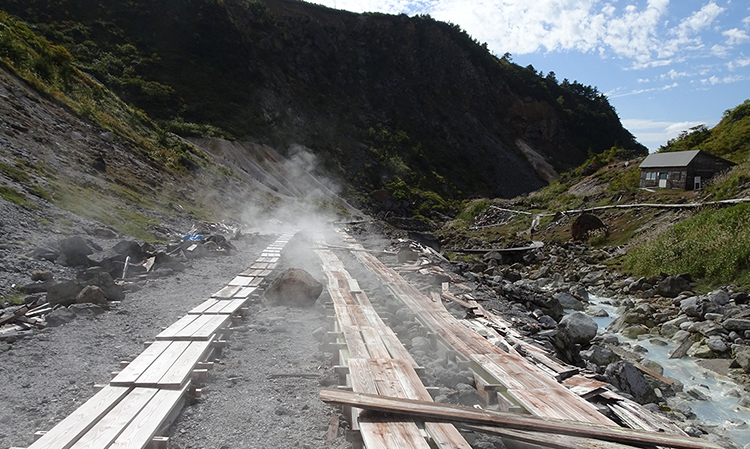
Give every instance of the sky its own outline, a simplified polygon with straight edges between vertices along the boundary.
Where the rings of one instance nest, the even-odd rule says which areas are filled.
[[[683,131],[702,124],[711,127],[720,121],[723,113],[750,98],[750,3],[745,0],[650,0],[646,1],[614,0],[313,0],[317,4],[357,12],[376,12],[413,15],[428,14],[435,19],[457,24],[499,56],[510,53],[512,61],[523,66],[530,65],[546,74],[553,71],[558,80],[567,79],[596,87],[608,97],[625,127],[653,152]]]

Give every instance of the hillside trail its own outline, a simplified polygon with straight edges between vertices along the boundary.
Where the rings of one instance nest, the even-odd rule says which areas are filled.
[[[251,265],[276,235],[252,235],[233,242],[238,249],[229,256],[194,260],[191,268],[177,275],[150,280],[140,291],[130,293],[111,311],[81,310],[73,321],[57,327],[50,327],[10,344],[0,343],[0,381],[3,391],[0,409],[0,447],[26,447],[32,443],[34,432],[50,429],[93,395],[93,385],[108,383],[111,372],[118,370],[120,361],[131,360],[144,350],[144,344],[191,309],[225,286],[236,275]],[[331,441],[324,439],[329,424],[338,411],[318,400],[321,379],[332,376],[330,364],[312,334],[324,325],[325,315],[323,308],[301,309],[278,306],[261,299],[251,304],[245,320],[237,326],[230,339],[229,347],[223,350],[205,382],[202,399],[194,405],[187,406],[171,428],[169,448],[195,448],[348,447],[343,436]],[[315,255],[292,241],[273,277],[287,267],[303,268],[320,281],[325,280]],[[315,374],[309,377],[273,377],[285,373]]]

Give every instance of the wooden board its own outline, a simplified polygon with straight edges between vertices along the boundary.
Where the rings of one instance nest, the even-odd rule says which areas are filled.
[[[243,287],[251,285],[249,284],[256,278],[249,276],[239,275],[234,278],[228,283],[228,286],[241,286]]]
[[[209,340],[226,322],[229,315],[187,315],[155,337],[158,340]]]
[[[188,313],[193,315],[205,313],[204,312],[216,304],[219,300],[217,299],[212,298],[212,299],[207,300],[190,310]]]
[[[117,405],[132,389],[125,387],[106,386],[100,391],[32,444],[28,449],[68,449],[83,435],[97,423],[100,419]]]
[[[169,347],[172,342],[164,340],[165,341],[155,341],[122,370],[120,373],[111,380],[110,385],[117,386],[134,386],[135,382],[162,353]]]
[[[148,446],[153,438],[165,422],[184,396],[189,385],[188,382],[182,389],[172,390],[160,390],[154,396],[129,425],[123,431],[108,449],[131,449],[144,448]]]
[[[157,389],[147,388],[135,388],[124,398],[107,414],[103,417],[70,448],[73,449],[98,449],[107,448],[122,432],[148,402],[158,391]]]
[[[155,388],[159,386],[159,382],[164,376],[190,345],[190,341],[170,341],[170,345],[160,354],[140,376],[136,379],[135,384],[142,387],[153,387]]]
[[[212,298],[229,299],[233,297],[242,287],[240,286],[227,286],[212,295]]]
[[[426,420],[496,426],[509,429],[542,432],[583,437],[645,447],[652,445],[689,449],[721,449],[718,445],[702,439],[629,429],[613,426],[608,426],[572,421],[560,420],[484,410],[447,404],[390,397],[331,389],[322,389],[320,395],[321,400],[327,403],[357,407],[363,409],[404,415]]]

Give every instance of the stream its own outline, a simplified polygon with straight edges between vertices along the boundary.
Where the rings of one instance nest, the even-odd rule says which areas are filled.
[[[706,401],[692,400],[688,402],[698,419],[709,425],[724,429],[728,437],[741,446],[750,444],[750,410],[738,405],[738,398],[732,391],[743,391],[743,387],[727,377],[706,369],[696,364],[696,358],[686,356],[681,359],[669,359],[669,354],[678,345],[670,339],[658,336],[661,342],[666,341],[667,345],[653,343],[657,340],[654,335],[643,335],[636,339],[629,339],[617,333],[620,342],[640,345],[648,351],[644,356],[662,366],[666,377],[677,380],[684,385],[683,392],[695,387],[711,399]],[[600,334],[619,315],[617,307],[607,304],[607,298],[590,295],[589,303],[600,307],[608,313],[610,317],[592,317],[599,327]]]

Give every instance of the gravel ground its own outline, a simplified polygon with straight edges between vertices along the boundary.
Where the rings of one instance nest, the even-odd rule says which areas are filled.
[[[94,308],[81,308],[74,320],[61,326],[48,328],[10,344],[0,343],[0,381],[3,391],[0,413],[0,447],[29,446],[36,430],[48,430],[93,395],[92,386],[107,382],[122,360],[130,360],[144,349],[143,344],[226,284],[238,273],[250,266],[264,248],[275,240],[275,235],[252,236],[234,243],[239,248],[229,257],[193,260],[193,267],[179,274],[150,281],[142,290],[131,293],[113,310],[103,312]],[[294,309],[260,300],[250,306],[250,312],[230,339],[230,347],[224,350],[204,384],[204,398],[186,408],[171,429],[170,448],[347,447],[343,437],[327,443],[325,437],[329,422],[338,412],[317,399],[320,386],[320,378],[268,377],[273,374],[318,374],[324,378],[332,370],[311,333],[323,325],[325,317],[322,308]],[[280,269],[291,266],[308,269],[316,279],[323,281],[319,267],[316,273],[313,254],[298,250],[294,255],[282,257]]]

